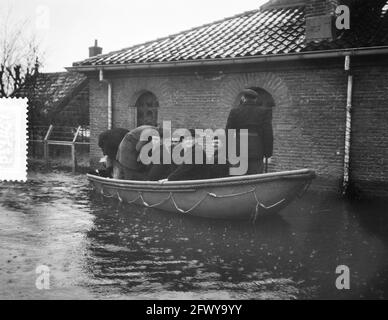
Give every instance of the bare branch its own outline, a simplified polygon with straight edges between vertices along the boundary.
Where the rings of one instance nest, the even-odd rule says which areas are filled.
[[[36,75],[43,59],[42,54],[41,47],[37,38],[33,31],[34,29],[28,19],[14,18],[17,16],[13,14],[12,8],[2,9],[0,16],[0,96],[12,96],[21,88],[26,80]]]

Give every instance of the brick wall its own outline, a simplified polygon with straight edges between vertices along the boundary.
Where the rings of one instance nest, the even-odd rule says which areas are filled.
[[[306,3],[306,16],[309,17],[318,16],[328,14],[334,14],[336,8],[339,4],[341,0],[308,0]]]
[[[312,187],[318,190],[339,191],[342,182],[343,170],[347,76],[343,69],[343,59],[333,62],[312,61],[290,67],[290,64],[271,66],[254,66],[213,70],[208,69],[161,72],[157,73],[131,73],[110,76],[113,86],[114,126],[132,128],[136,125],[134,107],[137,99],[144,90],[149,90],[155,94],[160,103],[159,122],[171,120],[174,128],[224,128],[228,114],[241,90],[250,87],[259,87],[269,92],[274,98],[276,105],[273,111],[273,122],[275,141],[272,171],[288,170],[308,167],[317,170],[318,178]],[[388,100],[388,66],[384,68],[369,66],[364,67],[362,63],[355,67],[355,84],[352,147],[352,170],[351,175],[354,186],[363,191],[365,195],[387,196],[387,188],[381,189],[388,181],[388,138],[387,104]],[[106,86],[98,83],[96,74],[90,83],[90,93],[92,142],[91,155],[93,160],[102,155],[97,146],[97,135],[107,128]]]
[[[291,73],[286,72],[282,74],[287,84],[292,103],[288,104],[286,108],[279,109],[280,117],[276,124],[278,138],[282,141],[278,145],[279,163],[279,169],[283,170],[294,167],[299,168],[307,167],[315,169],[318,175],[317,183],[321,189],[338,191],[342,181],[343,173],[344,143],[345,130],[344,126],[345,120],[346,90],[346,77],[340,66],[323,68],[317,65],[305,69],[301,68]]]
[[[101,83],[95,78],[90,78],[89,83],[89,92],[90,114],[90,128],[91,132],[90,143],[90,161],[92,167],[96,167],[99,159],[102,155],[100,150],[98,147],[98,135],[103,131],[107,130],[108,119],[107,100],[107,85]]]
[[[386,62],[376,66],[356,66],[354,74],[353,124],[351,158],[351,175],[353,183],[354,191],[364,197],[388,197],[388,91],[388,66]]]

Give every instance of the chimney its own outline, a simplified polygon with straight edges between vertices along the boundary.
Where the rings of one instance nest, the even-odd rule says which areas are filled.
[[[335,29],[335,11],[341,0],[269,0],[268,2],[261,6],[261,10],[284,9],[295,7],[305,7],[306,29],[306,44],[313,41],[334,40],[336,32]]]
[[[310,17],[326,15],[335,15],[335,11],[337,6],[339,6],[339,1],[337,0],[309,0],[306,5],[306,17]]]
[[[264,10],[279,9],[285,9],[300,6],[305,6],[306,4],[309,0],[271,0],[261,6],[260,9],[264,11]]]
[[[98,40],[95,40],[95,43],[93,47],[89,47],[89,57],[93,57],[98,55],[101,54],[102,54],[102,47],[99,47],[98,44]]]
[[[306,43],[313,42],[313,41],[334,40],[336,32],[335,29],[335,11],[340,1],[338,0],[309,0],[306,4],[305,10],[306,14]]]

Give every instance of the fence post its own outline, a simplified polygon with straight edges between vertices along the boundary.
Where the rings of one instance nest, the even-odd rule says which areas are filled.
[[[78,126],[77,130],[73,138],[72,145],[71,145],[72,163],[72,173],[75,174],[76,172],[77,165],[76,150],[76,142],[81,129],[81,126]]]
[[[48,166],[49,161],[48,160],[48,145],[46,140],[43,141],[43,146],[44,158],[46,166]]]
[[[53,129],[53,125],[50,125],[45,136],[43,141],[44,147],[44,157],[46,165],[47,167],[49,164],[49,155],[48,140]]]
[[[71,146],[72,163],[72,173],[75,174],[76,172],[77,165],[76,152],[76,146],[74,142]]]

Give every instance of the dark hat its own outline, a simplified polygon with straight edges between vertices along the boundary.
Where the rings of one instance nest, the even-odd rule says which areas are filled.
[[[242,92],[243,96],[247,97],[248,98],[254,98],[254,99],[259,97],[259,94],[255,91],[251,89],[244,89]]]

